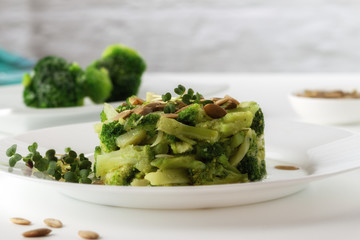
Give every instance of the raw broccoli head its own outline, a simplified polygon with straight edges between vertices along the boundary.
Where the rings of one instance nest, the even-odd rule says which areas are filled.
[[[264,132],[264,116],[262,111],[260,107],[256,113],[255,113],[252,124],[250,127],[251,129],[255,130],[255,131],[258,136],[263,134]]]
[[[104,68],[108,70],[111,80],[113,84],[113,89],[111,95],[106,101],[117,101],[124,100],[129,97],[133,95],[137,94],[141,81],[141,77],[146,68],[146,64],[142,57],[134,50],[123,45],[119,44],[107,46],[102,55],[102,58],[94,62],[92,65],[98,68]]]
[[[82,80],[83,70],[75,63],[67,63],[65,59],[53,56],[48,56],[39,61],[34,68],[33,75],[26,74],[23,81],[24,87],[23,98],[26,105],[31,107],[44,108],[62,107],[79,106],[83,105],[84,94],[83,91],[83,87],[80,83]]]
[[[99,137],[100,138],[102,150],[105,152],[109,152],[114,151],[118,149],[118,145],[117,147],[116,142],[117,137],[124,133],[125,133],[124,126],[122,125],[117,121],[114,121],[109,123],[103,124]]]
[[[101,103],[105,101],[110,95],[113,88],[113,86],[107,70],[105,68],[101,68],[99,69],[91,66],[87,68],[86,69],[84,75],[85,80],[84,82],[85,94],[90,97],[91,100],[95,103]]]

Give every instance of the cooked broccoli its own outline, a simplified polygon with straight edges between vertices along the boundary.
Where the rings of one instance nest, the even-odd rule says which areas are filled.
[[[139,146],[129,145],[118,150],[108,153],[97,155],[96,162],[96,176],[103,178],[108,172],[119,168],[125,165],[129,164],[135,167],[139,172],[147,173],[151,171],[152,167],[149,163],[155,158],[153,153],[148,145],[144,146]]]
[[[187,170],[182,168],[178,168],[180,169],[162,169],[164,170],[159,169],[155,172],[151,172],[147,174],[146,174],[144,178],[149,181],[152,186],[173,186],[186,185],[190,184],[190,179],[188,175]]]
[[[234,112],[226,114],[223,118],[216,119],[208,121],[198,123],[196,126],[197,127],[205,128],[215,130],[220,133],[222,137],[226,137],[230,136],[239,131],[245,128],[249,128],[251,125],[253,121],[253,115],[251,112],[247,111],[245,112]]]
[[[106,122],[104,121],[108,120],[106,114],[104,110],[102,110],[100,114],[100,118],[101,122]]]
[[[259,109],[255,114],[252,124],[250,127],[251,128],[255,130],[258,136],[263,134],[264,132],[264,116],[262,111],[260,107]]]
[[[139,114],[132,113],[130,117],[125,121],[124,128],[126,132],[116,137],[116,145],[121,148],[129,145],[136,145],[141,143],[146,140],[150,139],[156,135],[156,124],[159,118],[159,114],[149,114],[145,116],[137,115]]]
[[[200,161],[196,160],[195,155],[181,155],[179,156],[164,157],[158,158],[156,159],[151,162],[151,165],[158,168],[162,170],[165,169],[182,168],[199,169],[203,169],[205,168],[205,164]]]
[[[252,134],[251,138],[249,138],[249,146],[248,150],[243,158],[242,158],[237,166],[237,168],[241,173],[246,174],[247,174],[248,179],[251,181],[256,181],[260,180],[264,178],[266,174],[265,160],[264,159],[265,155],[265,151],[263,147],[264,146],[263,142],[263,138],[258,138],[255,131],[251,130]]]
[[[128,119],[127,118],[125,125],[125,129],[128,131],[132,129],[139,128],[140,128],[146,131],[151,137],[155,135],[156,131],[156,125],[160,117],[160,115],[155,113],[151,113],[144,116],[134,113],[132,113]]]
[[[113,122],[103,124],[102,127],[99,137],[101,142],[101,149],[105,152],[109,152],[114,151],[118,149],[118,147],[116,143],[117,138],[122,134],[125,133],[124,126],[122,125],[117,121],[111,121]]]
[[[257,157],[246,155],[242,160],[238,166],[239,171],[244,174],[247,174],[249,180],[252,181],[258,181],[264,178],[266,174],[265,160],[262,160],[259,162]]]
[[[160,118],[160,115],[155,113],[151,113],[141,118],[141,119],[138,124],[138,127],[140,127],[146,130],[148,135],[150,136],[154,136],[157,129],[157,123]]]
[[[122,104],[115,109],[119,112],[121,112],[126,110],[130,110],[135,108],[137,106],[129,104],[125,103]]]
[[[196,146],[196,154],[197,158],[205,162],[206,162],[225,154],[225,148],[218,142],[212,144],[205,142],[199,142]]]
[[[170,145],[171,149],[174,154],[181,154],[191,152],[193,150],[193,146],[189,143],[181,141],[175,141],[177,142],[170,143]]]
[[[106,101],[117,101],[124,100],[129,97],[133,95],[137,94],[139,87],[141,83],[141,77],[146,68],[146,64],[142,57],[134,50],[126,46],[119,44],[115,44],[107,47],[104,51],[101,58],[93,62],[91,66],[98,68],[104,68],[108,70],[111,80],[113,84],[113,89],[110,96]]]
[[[228,159],[225,155],[221,155],[220,157],[212,159],[212,160],[206,163],[205,169],[195,169],[193,168],[188,170],[191,182],[194,185],[203,185],[218,184],[222,184],[242,182],[246,182],[246,175],[241,173],[235,168],[229,164]]]
[[[134,178],[136,173],[138,172],[135,167],[131,164],[126,164],[113,171],[108,172],[104,177],[104,183],[108,185],[130,185],[130,184]]]
[[[252,113],[253,117],[251,126],[249,127],[255,130],[258,136],[262,135],[264,132],[264,116],[262,110],[259,105],[255,102],[251,101],[252,102],[243,102],[236,108],[228,111],[231,113],[238,112],[248,112]]]
[[[100,132],[100,126],[108,126],[110,122],[123,126],[123,131],[116,137],[109,140],[110,146],[115,146],[116,150],[108,153],[101,151],[96,158],[96,176],[102,179],[107,184],[115,184],[137,186],[169,186],[223,184],[256,181],[263,179],[266,175],[264,141],[264,121],[262,112],[257,102],[249,102],[239,103],[234,99],[228,96],[223,99],[206,100],[199,94],[190,89],[186,92],[184,87],[180,85],[174,91],[180,97],[171,97],[170,92],[160,96],[153,94],[145,101],[133,96],[117,109],[105,103],[102,115],[102,122],[95,126],[95,131]],[[216,118],[209,117],[208,109],[204,108],[208,102],[218,104],[226,114]],[[104,147],[103,141],[100,137],[100,146]]]
[[[113,120],[113,119],[119,112],[111,105],[107,103],[104,103],[104,106],[102,111],[100,115],[101,119],[101,122],[105,122],[107,120]]]
[[[172,119],[164,117],[160,117],[160,118],[157,124],[157,129],[171,135],[173,135],[178,138],[182,140],[191,144],[195,144],[196,143],[193,139],[202,140],[211,142],[215,142],[218,140],[219,136],[218,132],[214,130],[203,128],[190,126],[183,124],[179,122],[174,119]]]
[[[88,69],[84,72],[77,63],[69,63],[63,58],[52,56],[48,56],[38,61],[31,74],[25,74],[23,80],[24,89],[23,94],[24,103],[28,106],[39,108],[50,108],[63,107],[82,106],[84,103],[84,97],[89,96],[94,102],[98,103],[104,101],[110,94],[112,88],[112,84],[106,71],[107,70]]]
[[[177,117],[176,120],[182,123],[187,125],[194,126],[198,123],[202,121],[206,120],[206,115],[203,109],[199,104],[196,103],[191,105],[185,109],[179,112]]]

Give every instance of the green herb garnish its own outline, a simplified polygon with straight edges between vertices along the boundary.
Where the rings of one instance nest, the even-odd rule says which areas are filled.
[[[9,166],[14,167],[18,161],[23,160],[29,168],[33,168],[50,176],[56,180],[60,180],[62,179],[67,182],[86,183],[92,183],[90,176],[92,172],[91,168],[92,164],[89,160],[84,154],[78,154],[74,151],[69,148],[65,148],[65,154],[61,155],[57,155],[54,149],[47,150],[44,156],[43,156],[37,151],[38,145],[35,141],[32,145],[28,146],[29,153],[27,156],[23,156],[17,153],[16,154],[17,147],[16,143],[7,149],[6,154],[9,158]]]
[[[184,104],[189,105],[195,103],[202,104],[200,105],[205,105],[214,102],[210,100],[205,100],[203,99],[203,95],[197,92],[195,93],[193,89],[191,88],[187,89],[182,85],[178,85],[178,87],[174,89],[174,92],[179,96],[173,99],[171,93],[168,92],[162,95],[161,94],[162,101],[167,102],[167,104],[164,109],[165,114],[166,113],[173,113],[175,112],[178,105],[177,101],[182,101]]]

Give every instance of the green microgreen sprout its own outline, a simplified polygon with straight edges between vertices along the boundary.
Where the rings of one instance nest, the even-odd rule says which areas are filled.
[[[161,96],[163,101],[166,102],[170,101],[172,96],[171,97],[171,93],[167,92],[167,93]]]
[[[172,98],[172,97],[171,93],[167,92],[167,93],[162,95],[161,97],[164,102],[168,102],[164,109],[165,114],[166,113],[173,113],[177,110],[176,108],[178,104],[177,104],[176,100],[180,100],[187,105],[194,104],[192,103],[197,103],[203,105],[205,105],[209,103],[213,103],[213,101],[209,100],[205,100],[203,99],[203,95],[197,92],[195,93],[193,89],[191,88],[187,89],[182,85],[177,85],[179,86],[174,89],[174,91],[178,96],[175,101]]]
[[[39,145],[35,142],[32,145],[28,146],[29,154],[24,157],[16,152],[17,150],[17,145],[15,144],[7,149],[6,154],[9,158],[9,166],[14,167],[18,161],[20,161],[22,158],[28,167],[33,168],[50,176],[57,181],[62,179],[67,182],[85,183],[88,184],[92,183],[92,179],[89,177],[93,171],[91,170],[92,164],[90,160],[82,153],[78,155],[77,153],[70,148],[65,148],[65,154],[57,156],[55,149],[48,149],[43,157],[37,150]]]

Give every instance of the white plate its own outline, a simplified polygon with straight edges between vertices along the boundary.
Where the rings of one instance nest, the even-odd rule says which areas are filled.
[[[95,105],[88,99],[85,100],[85,105],[80,107],[55,108],[49,109],[40,109],[30,108],[24,105],[22,97],[22,93],[23,89],[22,85],[16,85],[12,86],[8,86],[0,87],[0,132],[10,133],[13,134],[35,129],[75,123],[98,121],[100,118],[100,114],[103,104]],[[207,83],[205,87],[194,79],[194,81],[184,81],[180,79],[169,79],[160,75],[153,75],[149,76],[145,76],[139,91],[138,96],[142,98],[146,98],[146,92],[152,92],[162,94],[168,92],[173,92],[173,90],[178,84],[182,84],[189,89],[190,87],[208,97],[210,97],[217,93],[224,91],[228,88],[228,85],[223,83]],[[119,102],[110,103],[116,107],[121,103]]]
[[[254,203],[280,198],[294,193],[304,188],[309,182],[360,167],[360,152],[357,147],[360,143],[360,137],[350,132],[339,129],[273,119],[267,119],[266,124],[266,155],[268,176],[264,181],[249,183],[206,186],[164,187],[137,187],[90,185],[59,182],[42,179],[41,176],[30,175],[27,167],[21,167],[20,161],[13,170],[7,167],[7,158],[4,151],[14,143],[18,143],[18,152],[25,154],[27,146],[36,141],[42,149],[42,153],[46,149],[53,148],[61,152],[67,147],[71,147],[78,152],[91,153],[98,142],[97,136],[93,131],[93,123],[78,124],[38,130],[0,141],[0,172],[19,177],[27,181],[32,180],[73,198],[98,204],[115,206],[141,208],[176,209],[222,207]],[[276,170],[273,166],[279,164],[297,166],[300,170],[291,171],[283,170]]]

